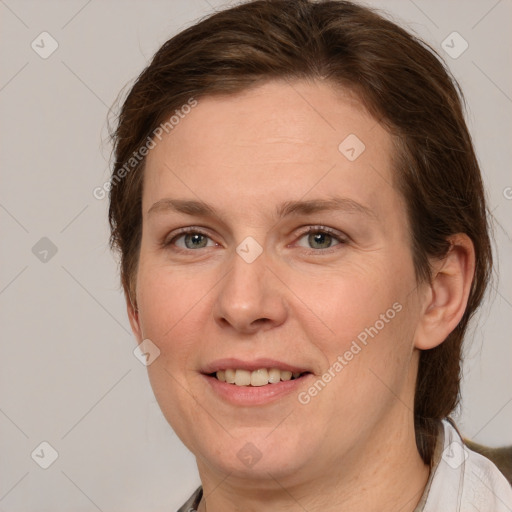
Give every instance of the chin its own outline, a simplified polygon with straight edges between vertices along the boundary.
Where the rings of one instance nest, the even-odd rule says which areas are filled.
[[[229,474],[234,477],[245,479],[268,480],[272,477],[278,479],[288,477],[297,473],[301,468],[306,467],[316,451],[310,446],[306,446],[298,432],[290,432],[289,428],[282,427],[281,436],[274,432],[269,434],[269,429],[253,431],[245,428],[243,433],[232,437],[225,433],[223,441],[218,440],[216,444],[205,444],[203,439],[189,448],[196,456],[200,460],[220,473]]]

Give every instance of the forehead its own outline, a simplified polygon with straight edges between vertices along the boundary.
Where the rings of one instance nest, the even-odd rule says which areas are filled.
[[[234,209],[252,206],[263,208],[265,204],[292,198],[325,196],[332,192],[363,202],[383,204],[396,194],[392,186],[392,140],[388,132],[368,114],[355,97],[326,83],[286,82],[269,82],[236,95],[199,98],[197,106],[181,117],[179,123],[156,144],[147,157],[142,211],[147,212],[153,203],[164,197],[210,198],[210,202],[229,203]]]

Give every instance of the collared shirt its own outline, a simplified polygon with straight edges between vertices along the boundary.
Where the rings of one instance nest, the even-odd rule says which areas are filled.
[[[512,487],[504,476],[490,460],[466,447],[457,429],[448,420],[442,420],[443,428],[436,445],[433,468],[422,498],[414,512],[512,512]]]
[[[512,487],[495,465],[490,460],[466,447],[458,431],[450,421],[443,419],[433,458],[433,463],[430,476],[421,499],[413,512],[512,512]],[[199,487],[177,512],[196,512],[202,497],[202,487]]]

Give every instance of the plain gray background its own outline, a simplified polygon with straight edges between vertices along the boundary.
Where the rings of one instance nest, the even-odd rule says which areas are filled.
[[[0,0],[1,46],[0,96],[2,173],[0,195],[1,246],[0,295],[2,342],[0,384],[0,512],[35,511],[175,511],[199,483],[194,458],[182,445],[164,419],[153,396],[145,368],[132,354],[136,345],[129,326],[115,262],[108,249],[107,200],[95,200],[92,191],[108,179],[110,148],[105,142],[107,113],[121,89],[137,76],[155,52],[170,36],[227,3],[213,0],[120,1],[108,0],[52,1]],[[482,166],[495,226],[499,275],[467,341],[462,408],[456,417],[463,434],[489,445],[512,444],[512,349],[510,338],[512,311],[511,241],[512,177],[510,173],[512,118],[510,0],[447,1],[397,0],[368,3],[388,11],[395,20],[422,36],[441,53],[462,86],[469,104],[468,121]],[[460,51],[464,44],[455,31],[468,43],[468,49],[455,59],[444,51],[442,41]],[[49,443],[59,457],[45,470],[39,464],[50,461],[52,450],[42,443]],[[59,46],[47,59],[39,54],[51,51],[52,40],[41,32],[48,32]]]

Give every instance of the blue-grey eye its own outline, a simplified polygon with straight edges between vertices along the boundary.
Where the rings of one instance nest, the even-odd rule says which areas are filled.
[[[303,247],[321,250],[324,249],[328,249],[343,242],[340,239],[334,235],[318,229],[309,232],[300,237],[298,245]],[[301,244],[300,241],[306,238],[307,237],[305,244]]]
[[[188,233],[184,235],[183,234],[185,246],[188,249],[192,249],[203,248],[207,246],[208,238],[206,235],[199,233]]]
[[[321,232],[313,233],[308,235],[308,242],[312,248],[324,249],[330,247],[333,241],[333,237],[329,234]]]

